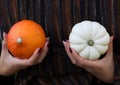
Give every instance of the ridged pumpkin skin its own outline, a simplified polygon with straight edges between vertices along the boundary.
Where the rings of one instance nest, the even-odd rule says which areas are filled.
[[[18,22],[13,25],[8,33],[7,40],[7,45],[8,49],[13,55],[13,56],[17,57],[21,59],[28,59],[31,55],[32,57],[33,52],[38,48],[43,48],[46,41],[46,39],[45,34],[43,29],[40,25],[35,22],[31,20],[22,20]]]
[[[110,40],[110,36],[105,27],[99,23],[95,21],[92,21],[86,20],[81,22],[80,22],[74,25],[71,32],[69,37],[70,47],[74,49],[80,56],[86,59],[92,60],[96,60],[102,55],[107,52],[108,48],[108,45]]]

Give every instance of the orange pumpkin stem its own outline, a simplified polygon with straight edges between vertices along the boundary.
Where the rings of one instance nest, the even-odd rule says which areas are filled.
[[[16,40],[17,44],[23,43],[22,42],[22,38],[18,37],[20,38],[17,38],[17,42]]]

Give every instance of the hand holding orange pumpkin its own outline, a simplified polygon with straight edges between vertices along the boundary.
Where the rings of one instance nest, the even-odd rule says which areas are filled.
[[[49,49],[48,46],[49,42],[49,38],[46,39],[46,42],[44,48],[42,50],[39,48],[36,49],[33,54],[29,59],[20,59],[16,57],[13,57],[10,53],[9,51],[8,53],[7,45],[6,44],[7,34],[5,33],[3,33],[2,49],[1,51],[0,60],[0,69],[1,67],[0,71],[0,75],[8,76],[13,74],[21,70],[22,69],[24,69],[29,66],[35,65],[42,62],[44,59]]]
[[[27,59],[31,56],[32,56],[33,53],[37,48],[41,48],[41,50],[44,46],[46,41],[45,33],[43,29],[40,25],[35,22],[31,20],[22,20],[18,22],[13,25],[10,30],[7,37],[7,45],[8,49],[12,54],[12,55],[21,59]]]

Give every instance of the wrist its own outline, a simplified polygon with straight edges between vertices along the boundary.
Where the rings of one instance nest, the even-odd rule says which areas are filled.
[[[109,76],[109,77],[101,79],[103,82],[108,83],[113,83],[114,79],[114,76]]]
[[[0,59],[0,74],[2,77],[4,73],[4,69],[3,71],[4,68],[2,60],[1,62],[1,57]]]
[[[0,59],[0,75],[3,76],[9,76],[9,74],[8,70],[5,65],[3,61]]]
[[[113,79],[109,79],[111,80],[106,80],[103,82],[108,83],[113,83]]]

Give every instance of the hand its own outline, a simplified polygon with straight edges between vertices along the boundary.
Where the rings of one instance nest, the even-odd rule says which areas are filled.
[[[84,59],[77,54],[74,49],[70,48],[69,43],[68,41],[65,42],[64,40],[63,43],[65,47],[66,52],[68,55],[72,63],[80,67],[85,69],[85,70],[89,72],[95,76],[99,79],[105,82],[109,83],[113,82],[114,72],[114,67],[113,52],[113,36],[112,38],[111,36],[110,41],[107,53],[105,57],[104,58],[93,61],[85,59]]]
[[[15,57],[12,56],[8,51],[6,44],[6,38],[7,34],[3,33],[4,40],[3,40],[2,44],[2,48],[0,60],[0,75],[8,76],[13,74],[22,69],[26,68],[26,67],[34,65],[42,62],[42,61],[45,57],[48,51],[48,50],[49,38],[45,44],[44,48],[42,49],[39,48],[35,50],[35,51],[32,56],[28,59],[19,59]]]

